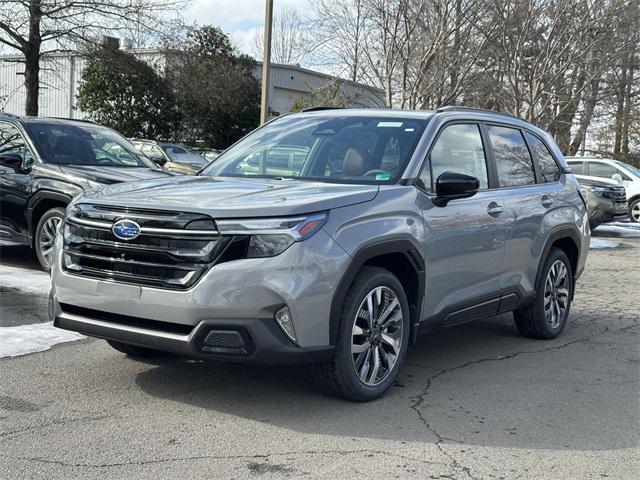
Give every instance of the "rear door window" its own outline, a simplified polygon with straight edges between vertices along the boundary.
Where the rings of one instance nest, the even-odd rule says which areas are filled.
[[[534,158],[538,163],[542,177],[542,182],[554,182],[560,179],[560,170],[554,158],[542,140],[535,136],[527,132],[527,139],[531,148]]]
[[[499,186],[504,187],[524,186],[535,184],[536,182],[532,159],[525,141],[520,130],[513,128],[492,125],[487,127],[489,137],[494,154],[497,170]]]
[[[573,174],[582,175],[586,174],[584,166],[584,162],[580,161],[576,161],[568,160],[568,165],[571,169]]]

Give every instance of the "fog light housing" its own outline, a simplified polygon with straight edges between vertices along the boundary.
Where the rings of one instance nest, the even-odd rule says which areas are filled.
[[[293,342],[297,344],[295,331],[291,316],[288,307],[284,307],[276,312],[275,317],[277,323],[285,335]]]

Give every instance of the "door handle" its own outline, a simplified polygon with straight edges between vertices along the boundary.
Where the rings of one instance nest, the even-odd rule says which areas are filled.
[[[487,207],[487,212],[490,216],[494,217],[498,217],[503,211],[503,207],[495,202],[491,202]]]
[[[547,195],[543,195],[541,201],[542,205],[546,208],[549,208],[553,203],[553,198]]]

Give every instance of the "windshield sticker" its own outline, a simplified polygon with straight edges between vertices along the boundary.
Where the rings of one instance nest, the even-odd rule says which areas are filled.
[[[378,122],[377,127],[388,128],[398,128],[402,127],[403,123],[404,122],[396,122],[384,121],[380,121],[382,122]]]
[[[377,174],[376,175],[375,180],[380,181],[386,181],[390,179],[391,177],[392,176],[388,173],[379,173]]]

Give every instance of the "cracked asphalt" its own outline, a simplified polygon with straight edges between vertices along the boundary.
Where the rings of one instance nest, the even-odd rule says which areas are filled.
[[[291,478],[548,479],[640,479],[640,294],[640,239],[624,239],[618,249],[591,250],[585,274],[579,280],[567,330],[554,341],[536,341],[518,337],[509,314],[422,337],[409,353],[396,385],[383,399],[362,405],[324,396],[315,388],[305,367],[265,368],[174,359],[153,363],[136,362],[111,349],[105,342],[91,339],[58,345],[49,351],[0,360],[0,479],[38,479]],[[28,314],[37,317],[42,305],[35,300]]]

